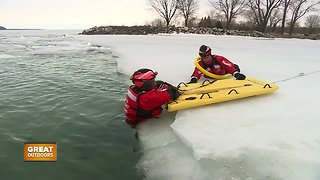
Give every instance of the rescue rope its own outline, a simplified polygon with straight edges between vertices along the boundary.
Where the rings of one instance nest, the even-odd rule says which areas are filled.
[[[287,81],[293,79],[304,76],[316,73],[319,73],[320,71],[320,70],[315,70],[317,71],[307,72],[309,73],[304,73],[302,72],[297,75],[284,79],[275,81],[271,83],[275,83]]]

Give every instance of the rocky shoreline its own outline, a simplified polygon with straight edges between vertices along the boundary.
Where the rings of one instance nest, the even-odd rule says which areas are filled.
[[[143,35],[152,34],[167,33],[165,28],[150,26],[101,26],[97,27],[93,27],[89,29],[83,31],[79,34],[88,35],[103,35],[107,34],[112,35]],[[175,27],[173,26],[169,28],[169,34],[175,33],[176,34],[182,33],[187,34],[203,34],[222,35],[245,36],[258,37],[271,38],[275,38],[275,36],[267,33],[263,33],[256,31],[247,31],[233,30],[229,30],[214,28],[205,28],[201,27],[197,28],[191,27],[193,28],[183,27]]]

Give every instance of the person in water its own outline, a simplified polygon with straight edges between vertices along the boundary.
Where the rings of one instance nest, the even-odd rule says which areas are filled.
[[[153,71],[149,69],[140,69],[133,73],[130,79],[133,83],[133,85],[129,86],[128,93],[126,97],[125,106],[124,111],[125,109],[126,122],[134,128],[138,124],[146,120],[146,119],[158,117],[162,113],[163,108],[162,106],[171,101],[175,100],[179,97],[180,93],[177,88],[165,82],[161,81],[154,81],[158,73]]]
[[[224,57],[219,55],[213,55],[211,54],[211,50],[210,46],[202,45],[199,50],[199,54],[201,58],[202,59],[198,62],[201,67],[202,67],[209,72],[216,75],[220,75],[231,74],[238,80],[243,80],[247,77],[245,75],[240,73],[240,69],[239,66],[233,63]],[[189,83],[196,83],[203,75],[203,74],[196,66],[191,77],[191,79]],[[205,75],[204,75],[205,78],[211,78]]]

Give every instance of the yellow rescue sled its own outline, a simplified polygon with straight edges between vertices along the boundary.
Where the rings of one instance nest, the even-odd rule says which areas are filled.
[[[242,80],[228,79],[213,81],[204,81],[203,83],[199,83],[189,84],[181,83],[177,86],[181,93],[180,97],[176,100],[171,102],[166,106],[169,112],[190,108],[200,106],[221,102],[233,100],[247,97],[271,93],[277,90],[278,86],[274,84],[258,80],[251,78],[247,78],[246,80]]]

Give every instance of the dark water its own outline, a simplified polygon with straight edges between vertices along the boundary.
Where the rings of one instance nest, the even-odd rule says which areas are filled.
[[[0,31],[0,169],[1,179],[142,179],[137,173],[136,164],[140,156],[138,149],[138,144],[134,136],[134,131],[123,122],[123,102],[127,91],[128,77],[117,72],[115,59],[110,49],[74,39],[69,32],[55,31]],[[58,150],[58,162],[23,162],[23,148],[24,142],[48,142],[57,142]]]

